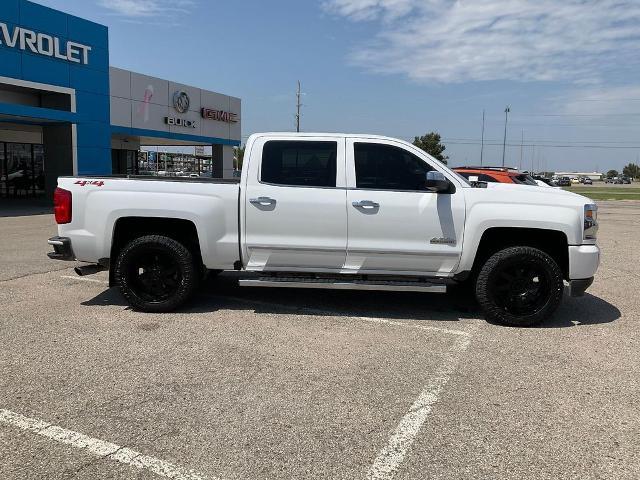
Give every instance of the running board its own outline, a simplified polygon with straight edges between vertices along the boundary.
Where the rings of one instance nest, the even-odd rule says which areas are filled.
[[[240,286],[247,287],[268,287],[301,288],[333,289],[348,290],[404,291],[439,293],[446,293],[446,285],[421,281],[388,281],[380,280],[370,281],[357,279],[350,280],[323,278],[270,277],[262,277],[254,279],[241,279],[238,281]]]

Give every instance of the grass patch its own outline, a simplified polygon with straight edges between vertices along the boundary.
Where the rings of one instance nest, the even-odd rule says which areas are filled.
[[[563,189],[569,191],[586,196],[595,200],[640,200],[640,188],[621,188],[619,189],[600,187],[591,188],[587,187],[566,187]]]

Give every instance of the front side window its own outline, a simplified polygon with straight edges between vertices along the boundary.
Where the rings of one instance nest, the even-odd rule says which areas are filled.
[[[425,191],[426,173],[434,169],[417,156],[401,148],[389,145],[372,143],[355,143],[354,148],[356,179],[356,188],[371,189]]]
[[[265,142],[262,154],[261,181],[270,184],[315,187],[336,187],[337,143],[332,141],[285,141],[273,140]]]

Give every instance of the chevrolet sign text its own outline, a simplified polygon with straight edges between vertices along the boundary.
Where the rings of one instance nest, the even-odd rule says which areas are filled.
[[[0,45],[4,45],[10,48],[17,48],[21,50],[70,62],[86,65],[89,63],[89,53],[92,47],[71,41],[62,41],[57,37],[42,33],[38,33],[34,31],[21,27],[10,27],[5,23],[0,22]]]

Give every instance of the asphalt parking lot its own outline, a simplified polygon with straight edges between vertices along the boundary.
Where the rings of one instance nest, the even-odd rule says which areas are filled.
[[[553,319],[539,328],[515,329],[485,323],[473,302],[456,295],[239,288],[232,273],[210,280],[189,308],[174,314],[143,314],[130,311],[116,290],[106,288],[106,274],[76,278],[70,265],[47,260],[46,239],[56,232],[51,215],[10,216],[0,217],[0,343],[0,479],[304,479],[308,478],[435,479],[640,479],[640,343],[637,324],[640,319],[640,202],[601,202],[600,208],[602,263],[595,282],[584,298],[567,297]]]

